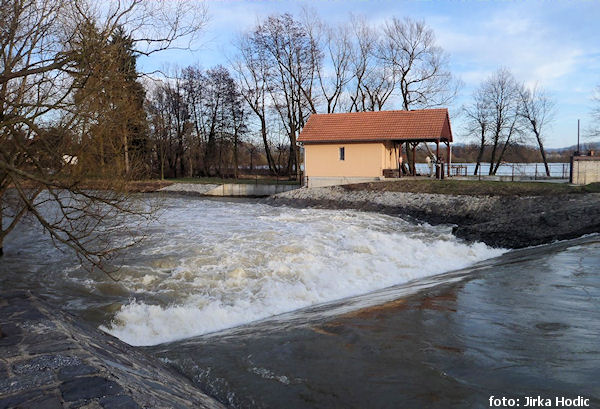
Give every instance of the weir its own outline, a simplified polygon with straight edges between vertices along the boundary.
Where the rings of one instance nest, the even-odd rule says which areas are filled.
[[[406,407],[444,409],[451,407],[488,407],[490,395],[520,398],[523,406],[526,396],[542,396],[555,402],[557,398],[588,400],[590,407],[599,406],[600,400],[597,338],[600,322],[597,300],[600,295],[600,284],[597,273],[600,238],[595,236],[514,251],[464,270],[418,280],[403,285],[278,317],[229,331],[150,348],[151,353],[164,357],[222,401],[236,407],[304,409],[310,401],[325,407]]]
[[[300,185],[290,184],[266,184],[258,183],[254,184],[250,183],[228,184],[202,184],[180,183],[175,183],[159,190],[159,191],[202,196],[231,197],[264,197],[300,188]]]

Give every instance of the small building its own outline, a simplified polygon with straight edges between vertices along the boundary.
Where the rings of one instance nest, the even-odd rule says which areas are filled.
[[[579,155],[575,155],[571,156],[570,177],[570,183],[578,185],[583,185],[600,182],[600,156],[595,156],[593,151],[590,151],[587,156]]]
[[[412,150],[412,158],[418,143],[436,143],[436,157],[441,160],[439,147],[440,143],[446,145],[446,167],[449,175],[449,166],[451,159],[450,144],[453,140],[450,121],[447,109],[429,109],[425,110],[360,112],[352,113],[312,114],[297,139],[304,147],[304,183],[308,186],[323,186],[366,182],[401,176],[401,165],[407,161],[403,158],[403,147]],[[410,173],[415,174],[414,166]]]

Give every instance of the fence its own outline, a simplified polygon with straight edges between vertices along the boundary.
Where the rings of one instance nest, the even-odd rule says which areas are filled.
[[[545,168],[544,163],[503,163],[498,168],[496,172],[496,176],[510,177],[512,181],[524,178],[536,180],[548,179]],[[489,176],[490,163],[481,163],[475,175],[475,163],[453,163],[451,167],[451,175],[456,176],[460,176],[477,177],[481,178]],[[555,179],[569,179],[570,171],[570,163],[549,163],[550,178]],[[417,164],[417,171],[421,174],[429,174],[429,169],[427,164]]]

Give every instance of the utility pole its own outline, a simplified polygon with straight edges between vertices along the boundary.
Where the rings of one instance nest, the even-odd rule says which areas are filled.
[[[580,119],[578,119],[577,137],[577,150],[576,154],[579,155],[580,155]]]

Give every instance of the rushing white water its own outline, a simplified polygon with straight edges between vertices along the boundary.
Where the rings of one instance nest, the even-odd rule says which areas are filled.
[[[470,265],[478,261],[500,255],[502,250],[490,248],[481,243],[465,244],[451,235],[449,227],[414,224],[392,216],[354,211],[279,208],[253,203],[239,203],[185,199],[168,200],[170,205],[149,232],[150,236],[140,256],[136,256],[126,268],[120,285],[137,294],[154,294],[160,302],[151,303],[133,299],[117,312],[111,325],[103,329],[132,345],[152,345],[220,330],[308,306],[360,294]]]

